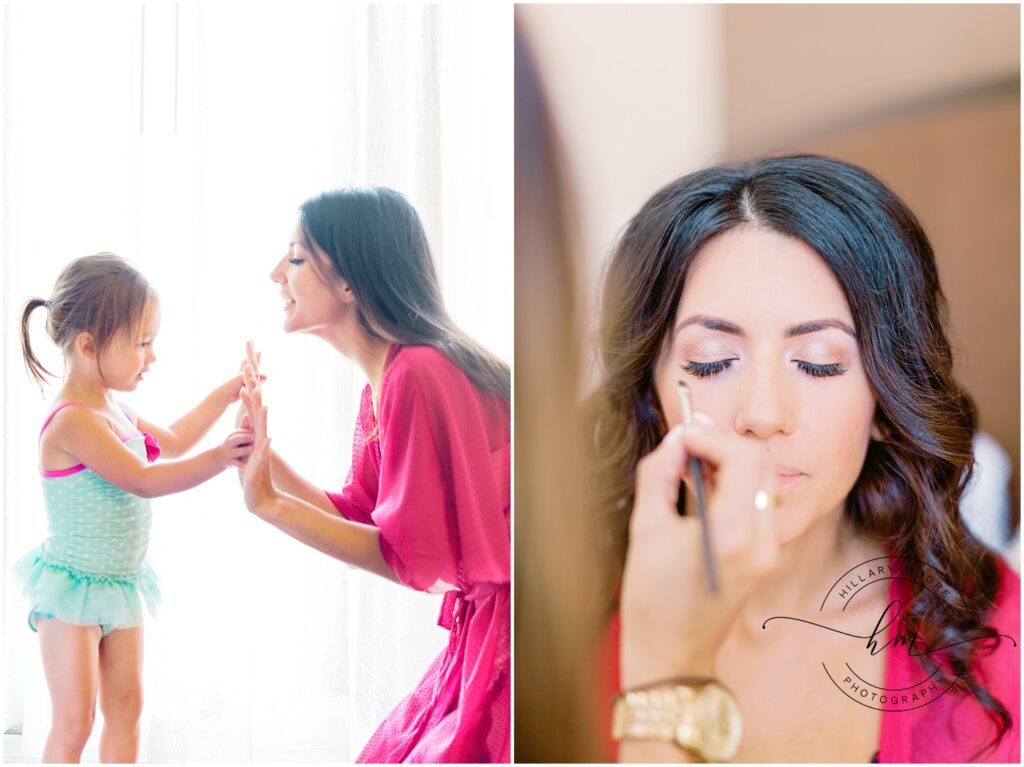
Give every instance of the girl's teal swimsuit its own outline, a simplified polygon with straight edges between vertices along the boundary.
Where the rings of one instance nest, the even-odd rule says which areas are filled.
[[[142,602],[153,614],[159,599],[159,583],[146,558],[151,522],[150,501],[114,486],[83,465],[60,471],[41,471],[45,506],[49,523],[49,536],[41,546],[20,558],[14,567],[15,575],[24,581],[24,592],[30,601],[29,625],[34,631],[36,618],[55,618],[69,624],[100,626],[104,636],[116,629],[139,626],[143,623]],[[139,432],[124,439],[126,447],[151,462],[159,455],[159,446],[151,435]],[[79,403],[65,403],[52,412],[43,425],[40,436],[60,409]]]

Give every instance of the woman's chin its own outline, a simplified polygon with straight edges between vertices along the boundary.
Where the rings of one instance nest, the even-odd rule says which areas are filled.
[[[774,509],[776,536],[779,545],[783,546],[801,537],[811,526],[814,519],[813,515],[809,510],[796,506],[787,508],[784,503]]]

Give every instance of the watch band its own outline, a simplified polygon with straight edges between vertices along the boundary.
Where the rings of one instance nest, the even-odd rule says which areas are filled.
[[[730,692],[714,679],[688,679],[667,680],[642,689],[626,691],[615,698],[611,736],[617,740],[651,740],[675,744],[704,761],[727,761],[733,757],[738,749],[742,728],[739,710]]]
[[[613,736],[616,740],[631,739],[656,740],[697,746],[697,713],[696,708],[697,688],[678,684],[667,686],[627,691],[616,697],[613,715]]]

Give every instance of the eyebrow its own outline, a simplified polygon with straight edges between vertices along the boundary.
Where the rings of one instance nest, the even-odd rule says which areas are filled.
[[[784,337],[789,338],[807,334],[827,329],[838,329],[856,339],[856,334],[849,324],[836,318],[827,318],[818,320],[803,322],[788,328],[784,331]],[[675,333],[678,333],[685,328],[692,325],[697,325],[715,331],[722,332],[740,337],[745,337],[745,333],[741,327],[729,321],[719,318],[698,314],[686,319],[676,327]]]

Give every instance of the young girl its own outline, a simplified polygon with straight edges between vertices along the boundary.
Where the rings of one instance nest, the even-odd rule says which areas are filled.
[[[50,374],[38,360],[30,345],[28,326],[31,314],[42,306],[48,313],[47,332],[65,356],[66,378],[39,435],[39,459],[50,534],[45,542],[14,565],[30,600],[29,625],[39,633],[43,664],[52,703],[52,726],[42,754],[43,762],[77,762],[92,730],[97,692],[105,723],[100,744],[100,759],[105,762],[129,762],[137,759],[142,679],[142,601],[152,612],[159,597],[158,582],[146,559],[151,516],[149,498],[194,488],[230,466],[240,466],[251,450],[251,435],[242,428],[231,433],[219,446],[177,463],[153,463],[158,456],[177,458],[192,448],[239,396],[242,376],[227,380],[167,430],[150,424],[116,401],[114,393],[134,391],[156,358],[153,347],[160,320],[158,297],[142,275],[122,258],[106,253],[77,259],[62,270],[50,300],[31,299],[22,314],[23,353],[28,371],[41,385]]]

